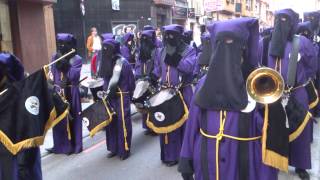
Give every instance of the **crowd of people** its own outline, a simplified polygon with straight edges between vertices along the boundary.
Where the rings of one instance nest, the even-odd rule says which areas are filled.
[[[303,22],[299,22],[299,15],[291,9],[283,9],[275,13],[274,27],[259,32],[259,19],[246,17],[214,22],[206,26],[201,33],[201,45],[196,45],[193,40],[193,33],[180,25],[174,24],[161,27],[161,36],[159,30],[147,24],[136,36],[130,32],[123,35],[119,41],[111,32],[98,35],[96,28],[92,28],[87,43],[92,72],[92,81],[104,82],[98,91],[96,85],[91,87],[95,102],[103,100],[109,104],[113,112],[111,122],[98,124],[105,132],[109,159],[118,156],[122,161],[130,157],[132,134],[131,113],[130,104],[135,104],[142,116],[142,125],[146,135],[158,135],[161,150],[160,159],[164,164],[170,167],[178,164],[178,170],[184,180],[277,180],[279,171],[288,172],[288,167],[292,166],[301,180],[309,180],[310,176],[307,170],[311,168],[311,144],[313,140],[313,125],[315,118],[319,116],[318,93],[320,89],[319,47],[320,11],[304,13]],[[54,89],[70,104],[70,114],[53,128],[54,147],[48,151],[57,154],[70,154],[82,152],[82,129],[81,104],[79,88],[81,67],[83,62],[82,58],[74,52],[65,57],[64,55],[76,48],[76,39],[72,34],[60,32],[57,36],[57,53],[53,55],[52,61],[64,57],[52,67]],[[5,180],[42,179],[40,153],[37,147],[20,152],[18,158],[8,155],[4,147],[0,145],[0,178]],[[271,102],[267,98],[264,104],[250,95],[247,79],[259,68],[264,68],[278,74],[284,82],[274,82],[267,77],[258,79],[253,89],[269,97],[272,89],[282,90],[281,97]],[[17,66],[22,66],[17,58],[7,53],[0,53],[0,102],[2,91],[14,81],[20,81],[22,77],[17,77]]]

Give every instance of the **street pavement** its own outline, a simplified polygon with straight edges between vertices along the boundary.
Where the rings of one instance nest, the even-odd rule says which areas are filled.
[[[131,151],[131,155],[127,160],[122,161],[117,157],[109,159],[107,156],[108,152],[106,147],[105,132],[100,132],[93,138],[88,137],[88,130],[83,126],[83,136],[84,150],[81,154],[66,156],[68,155],[60,155],[48,154],[44,149],[53,146],[51,130],[47,135],[45,142],[41,148],[43,177],[44,180],[177,180],[181,179],[180,175],[177,171],[177,166],[167,167],[160,162],[160,152],[159,137],[148,136],[144,135],[141,123],[141,115],[136,113],[132,116],[133,134]],[[312,145],[312,170],[310,170],[311,180],[320,180],[320,129],[319,124],[316,124],[314,131],[314,141]],[[279,173],[279,180],[300,180],[294,173],[294,169],[290,168],[289,174],[283,173]],[[88,67],[86,65],[83,74],[87,74]],[[91,103],[82,104],[84,109]],[[136,111],[132,108],[134,113]]]

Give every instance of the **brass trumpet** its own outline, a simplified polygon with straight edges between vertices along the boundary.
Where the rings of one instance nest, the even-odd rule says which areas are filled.
[[[257,102],[263,104],[270,104],[274,102],[275,102],[281,98],[284,92],[285,83],[280,73],[276,71],[273,69],[266,67],[262,67],[253,71],[248,77],[246,83],[246,88],[249,95],[250,96]]]

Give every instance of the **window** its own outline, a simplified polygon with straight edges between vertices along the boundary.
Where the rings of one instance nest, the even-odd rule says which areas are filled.
[[[247,11],[251,11],[252,9],[252,0],[246,0],[246,9]]]
[[[0,51],[6,51],[13,52],[12,44],[11,31],[10,18],[9,13],[9,9],[8,5],[7,0],[0,0]]]

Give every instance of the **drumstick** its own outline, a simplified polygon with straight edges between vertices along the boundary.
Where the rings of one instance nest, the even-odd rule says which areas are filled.
[[[49,67],[54,64],[60,61],[71,54],[75,52],[75,49],[72,49],[71,51],[65,54],[59,58],[48,64],[44,66],[45,68]]]
[[[78,84],[82,84],[80,83],[82,82],[88,78],[88,76],[84,77],[84,78],[80,80]]]

